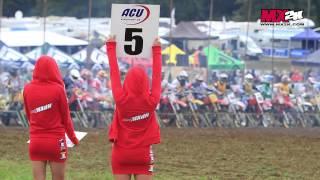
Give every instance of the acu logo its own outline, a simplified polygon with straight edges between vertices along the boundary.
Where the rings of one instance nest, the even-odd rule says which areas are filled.
[[[137,17],[141,17],[144,11],[144,9],[128,9],[130,8],[126,9],[123,11],[121,16],[123,17],[123,16],[127,17],[131,17],[135,16]]]

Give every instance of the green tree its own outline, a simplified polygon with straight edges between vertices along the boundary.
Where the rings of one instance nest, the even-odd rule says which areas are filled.
[[[251,13],[251,15],[249,19],[251,21],[255,21],[260,18],[261,10],[262,9],[266,9],[273,8],[273,2],[275,8],[282,9],[284,9],[303,10],[303,16],[307,18],[307,0],[292,0],[288,1],[268,0],[250,0],[252,4]],[[239,9],[235,11],[233,15],[233,19],[237,21],[247,21],[249,8],[248,9],[249,0],[237,0],[236,3],[239,7]],[[320,1],[316,0],[310,0],[311,4],[310,9],[310,19],[312,19],[317,24],[319,24],[320,22],[319,18],[320,12],[318,9],[320,6]]]
[[[208,20],[209,18],[210,0],[173,0],[173,6],[176,10],[175,12],[176,22],[183,21],[187,21]],[[248,17],[248,5],[249,0],[217,0],[213,0],[213,20],[221,20],[224,15],[228,20],[241,21],[247,21]],[[74,16],[79,18],[88,17],[88,0],[48,0],[48,15],[67,16]],[[92,0],[92,17],[102,17],[111,15],[111,3],[133,3],[160,4],[160,17],[170,17],[170,0]],[[255,21],[260,18],[260,14],[261,8],[272,8],[273,1],[275,2],[275,8],[288,9],[293,9],[297,10],[301,9],[304,11],[303,16],[307,18],[307,0],[286,0],[288,1],[280,0],[250,0],[252,3],[250,21]],[[4,16],[14,16],[15,10],[22,10],[25,16],[41,16],[42,14],[43,0],[4,0],[4,5],[3,12]],[[320,7],[320,0],[311,0],[310,17],[313,20],[318,24],[320,23],[320,11],[318,10]]]
[[[14,16],[14,15],[17,10],[21,10],[24,14],[24,16],[29,16],[33,15],[34,12],[33,11],[34,8],[37,0],[4,0],[3,3],[3,16],[10,17]]]

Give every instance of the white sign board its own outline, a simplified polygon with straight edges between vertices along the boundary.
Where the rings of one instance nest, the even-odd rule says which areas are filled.
[[[87,132],[83,132],[75,131],[75,134],[77,138],[79,141],[83,139],[87,134]],[[65,135],[67,147],[72,148],[70,147],[74,147],[74,145],[71,140],[70,140],[66,134]],[[30,140],[28,140],[27,143],[30,143]]]
[[[160,5],[153,5],[131,4],[112,4],[111,21],[111,34],[116,36],[117,48],[117,57],[123,57],[132,56],[151,59],[151,48],[154,40],[158,35],[159,17],[160,9]]]

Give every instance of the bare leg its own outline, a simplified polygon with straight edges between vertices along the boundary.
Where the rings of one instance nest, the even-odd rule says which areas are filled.
[[[50,162],[50,164],[52,175],[52,180],[64,180],[66,165],[66,163],[64,162],[60,163],[56,162]]]
[[[135,180],[152,180],[152,175],[145,175],[139,174],[141,175],[135,175]]]
[[[45,180],[46,178],[46,166],[47,162],[45,161],[32,161],[32,167],[34,180]]]
[[[131,180],[131,175],[127,174],[115,174],[114,176],[114,180]]]

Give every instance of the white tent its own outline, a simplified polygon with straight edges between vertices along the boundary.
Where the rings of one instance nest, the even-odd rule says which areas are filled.
[[[16,61],[27,61],[29,60],[26,56],[15,50],[6,46],[4,43],[0,42],[0,58],[1,60]]]
[[[26,69],[30,71],[32,71],[33,70],[35,66],[31,63],[28,61],[24,62],[21,66],[21,68]]]
[[[5,31],[1,32],[1,39],[7,46],[12,47],[25,47],[36,46],[40,46],[45,43],[44,42],[43,35],[43,31]],[[86,41],[65,36],[52,32],[47,31],[45,34],[45,42],[50,44],[54,46],[78,46],[85,45],[89,44]]]
[[[81,69],[79,65],[76,63],[71,63],[68,67],[69,70],[74,69],[80,70]]]
[[[74,63],[75,62],[73,58],[65,53],[61,51],[55,47],[50,45],[50,44],[47,43],[35,49],[25,55],[31,59],[36,60],[42,55],[47,55],[51,57],[56,60],[58,64],[70,63]],[[44,52],[41,51],[44,49]]]
[[[160,38],[160,43],[163,45],[169,45],[170,42],[162,38]],[[106,45],[103,45],[100,49],[101,51],[106,52]]]
[[[261,26],[259,18],[257,21],[249,22],[242,22],[226,21],[224,17],[221,21],[211,21],[211,24],[210,21],[194,21],[194,23],[198,28],[201,31],[207,33],[205,34],[209,34],[209,30],[211,31],[210,34],[211,35],[215,36],[214,35],[218,33],[226,33],[226,31],[237,31],[240,33],[244,33],[249,32],[249,34],[253,33],[257,30],[272,30],[273,26]],[[299,23],[301,22],[305,24],[302,26],[278,26],[277,28],[285,30],[288,29],[299,29],[309,27],[314,27],[315,23],[310,19],[305,18],[300,20],[298,20],[290,23]]]
[[[96,64],[108,64],[108,58],[106,54],[102,51],[96,48],[93,48],[89,57],[92,62]],[[85,62],[87,58],[87,48],[84,48],[84,49],[78,52],[73,55],[71,56],[78,61],[83,62]]]
[[[268,30],[263,31],[258,35],[262,38],[260,39],[268,39],[270,41],[269,39],[277,39],[286,40],[290,40],[290,38],[304,31],[304,29],[300,28],[302,29],[280,29]]]
[[[169,45],[169,41],[168,41],[164,39],[160,38],[160,43],[164,45]]]

